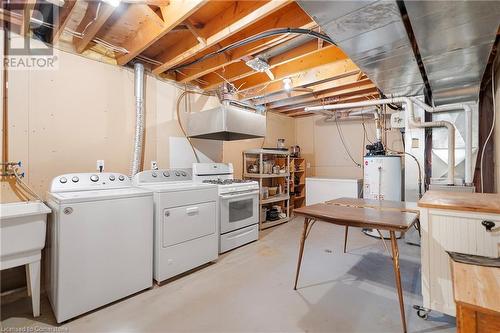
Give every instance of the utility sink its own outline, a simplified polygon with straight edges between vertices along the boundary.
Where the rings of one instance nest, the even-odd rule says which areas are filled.
[[[25,264],[26,259],[22,258],[37,256],[43,248],[45,243],[46,225],[46,215],[52,211],[43,203],[36,201],[18,202],[14,203],[0,204],[1,249],[0,260],[0,269],[5,269]]]
[[[0,204],[0,233],[1,237],[0,266],[1,270],[23,265],[26,265],[26,273],[28,288],[28,295],[32,297],[33,314],[36,318],[40,313],[40,269],[41,251],[44,247],[45,243],[46,229],[46,222],[47,216],[51,211],[44,203],[37,201],[32,201],[28,202],[24,202]]]

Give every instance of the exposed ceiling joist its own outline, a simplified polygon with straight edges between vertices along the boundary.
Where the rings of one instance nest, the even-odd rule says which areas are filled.
[[[81,22],[77,30],[84,35],[82,38],[73,37],[73,41],[75,48],[78,53],[83,53],[89,45],[96,35],[113,13],[115,9],[121,6],[114,7],[103,2],[89,2],[87,10],[84,17]]]
[[[293,36],[286,35],[282,35],[263,42],[257,45],[253,43],[242,46],[234,50],[229,54],[225,53],[216,56],[199,63],[194,66],[182,69],[182,74],[177,75],[179,82],[188,82],[200,77],[204,81],[209,82],[207,86],[201,84],[201,88],[208,90],[215,88],[215,86],[209,83],[220,78],[223,81],[219,75],[223,76],[225,78],[226,73],[225,71],[228,67],[239,63],[240,60],[261,52],[279,44],[287,41],[293,38]],[[295,24],[300,24],[299,20],[305,22],[304,24],[299,26],[299,28],[308,29],[312,29],[317,25],[307,17],[300,17],[295,16],[295,20]],[[245,73],[241,74],[241,76],[234,70],[235,75],[234,79],[245,77]],[[289,22],[290,26],[294,22]],[[241,66],[237,68],[244,69]],[[245,64],[245,72],[247,67]],[[206,74],[207,78],[204,77]],[[253,73],[252,71],[249,75]]]
[[[224,69],[220,69],[215,73],[211,73],[202,77],[202,81],[209,82],[205,85],[203,85],[203,89],[212,89],[223,83],[225,80],[232,81],[244,78],[255,73],[255,71],[248,66],[242,61],[231,64]],[[272,68],[303,57],[315,52],[319,49],[316,41],[312,40],[298,47],[271,58],[267,61],[271,69]]]
[[[312,68],[331,63],[340,60],[345,59],[346,55],[338,48],[336,46],[330,45],[309,54],[303,57],[290,61],[275,67],[270,71],[273,73],[275,80],[280,80],[286,77],[297,75]],[[236,81],[232,83],[237,87],[241,87],[239,91],[243,92],[256,87],[261,87],[271,82],[266,73],[257,73]]]
[[[30,30],[31,19],[33,11],[35,8],[37,1],[35,0],[26,1],[26,2],[24,6],[23,17],[23,22],[21,26],[21,35],[25,36],[25,35],[29,34]]]
[[[271,111],[276,112],[290,116],[311,115],[312,113],[304,111],[304,108],[310,106],[315,106],[324,104],[323,100],[312,103],[307,103],[303,105],[296,105],[287,109],[276,109]],[[368,93],[366,94],[361,94],[350,96],[339,97],[335,99],[335,103],[347,103],[363,101],[371,99],[376,97],[379,93]]]
[[[69,0],[65,2],[64,6],[58,9],[58,17],[56,20],[55,25],[52,36],[52,43],[57,44],[61,35],[69,21],[72,13],[75,7],[76,0]]]
[[[292,87],[309,87],[315,85],[353,75],[358,75],[360,72],[359,68],[349,59],[344,59],[346,60],[335,61],[329,64],[324,65],[298,73],[292,78]],[[284,91],[283,85],[281,81],[276,81],[262,87],[256,87],[246,91],[244,96],[241,97],[242,100],[258,99],[258,104],[264,104],[266,96],[279,93]]]
[[[363,76],[360,80],[355,72],[351,72],[344,75],[338,76],[337,78],[321,83],[317,84],[307,85],[306,89],[310,89],[310,92],[304,91],[297,89],[293,89],[290,91],[282,91],[271,94],[261,98],[253,99],[252,102],[257,105],[261,105],[263,104],[270,105],[271,103],[285,99],[292,99],[296,97],[303,96],[311,94],[316,94],[331,88],[342,86],[348,84],[354,83],[366,78]]]
[[[16,25],[20,27],[21,26],[23,22],[22,18],[15,15],[10,11],[0,8],[0,22],[2,22],[4,24],[8,23],[11,24]]]
[[[364,79],[364,80],[348,83],[341,85],[330,87],[329,89],[325,89],[321,91],[315,91],[310,93],[306,93],[302,95],[294,97],[286,98],[266,105],[268,108],[273,109],[281,107],[304,103],[311,102],[315,101],[317,99],[321,99],[333,96],[342,95],[348,93],[359,91],[364,91],[367,89],[371,92],[372,90],[376,92],[376,88],[373,84],[370,79]]]
[[[139,30],[135,34],[134,38],[131,38],[122,46],[130,52],[118,57],[117,60],[118,64],[125,65],[130,61],[184,21],[192,14],[208,1],[206,0],[193,0],[189,1],[181,0],[171,0],[169,4],[161,6],[160,9],[162,14],[163,20],[159,19],[155,12],[147,5],[130,5],[133,6],[142,6],[145,10],[149,10],[148,16],[152,20],[146,20]]]
[[[158,59],[162,64],[154,69],[152,73],[159,74],[187,60],[196,54],[219,43],[225,39],[237,33],[245,28],[266,17],[290,3],[291,1],[287,0],[285,1],[280,0],[268,2],[247,14],[242,17],[234,23],[227,25],[226,15],[230,18],[234,16],[234,10],[233,6],[245,6],[245,1],[241,2],[237,2],[223,13],[207,23],[198,33],[206,39],[206,44],[198,44],[186,50],[184,46],[181,42],[177,47],[171,50],[167,50],[160,55]]]

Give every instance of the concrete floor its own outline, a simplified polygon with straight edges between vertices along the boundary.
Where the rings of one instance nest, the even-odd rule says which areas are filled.
[[[2,331],[10,327],[23,327],[30,326],[33,330],[47,327],[49,331],[89,332],[401,332],[400,314],[394,286],[394,278],[391,261],[380,241],[363,236],[357,228],[350,231],[348,254],[342,254],[343,228],[319,222],[314,226],[306,245],[298,291],[293,291],[293,285],[302,220],[297,218],[291,222],[264,232],[260,240],[221,256],[218,262],[159,287],[138,294],[70,321],[60,326],[56,325],[47,298],[42,294],[42,316],[36,319],[31,318],[30,300],[22,293],[3,297],[1,309]],[[433,312],[427,321],[420,319],[412,308],[412,304],[421,304],[419,248],[400,242],[402,280],[405,293],[406,313],[409,332],[455,332],[454,318]]]

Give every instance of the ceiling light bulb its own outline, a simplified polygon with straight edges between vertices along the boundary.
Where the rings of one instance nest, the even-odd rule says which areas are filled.
[[[104,0],[102,1],[114,7],[118,7],[120,4],[121,0]]]
[[[289,78],[285,78],[282,80],[283,84],[283,88],[287,91],[291,91],[292,89],[292,80]]]

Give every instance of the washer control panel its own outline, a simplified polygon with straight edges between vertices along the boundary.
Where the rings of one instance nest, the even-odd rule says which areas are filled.
[[[149,170],[141,172],[137,174],[133,177],[133,183],[135,184],[156,183],[160,183],[174,181],[187,181],[192,180],[192,169],[188,168],[183,169],[169,169]]]
[[[127,187],[133,186],[129,177],[123,174],[105,172],[107,173],[84,173],[66,174],[55,177],[52,181],[50,189],[50,192],[62,192],[99,189],[107,189]]]

